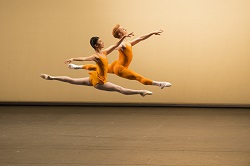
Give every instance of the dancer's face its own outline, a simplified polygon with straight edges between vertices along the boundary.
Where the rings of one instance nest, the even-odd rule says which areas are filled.
[[[117,31],[118,31],[118,33],[120,37],[120,38],[127,34],[127,30],[124,28],[120,26]]]
[[[97,47],[101,49],[104,48],[104,42],[99,38],[97,42]]]

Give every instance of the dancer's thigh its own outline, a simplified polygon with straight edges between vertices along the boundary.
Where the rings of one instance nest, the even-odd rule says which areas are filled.
[[[89,77],[84,77],[86,78],[72,78],[72,83],[74,84],[81,85],[92,86],[92,83],[91,85]]]

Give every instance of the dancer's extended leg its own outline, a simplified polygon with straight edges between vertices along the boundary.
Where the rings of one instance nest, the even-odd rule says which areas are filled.
[[[71,69],[84,69],[94,71],[96,70],[96,65],[94,64],[78,65],[77,65],[70,63],[72,64],[70,64],[67,66]]]
[[[136,90],[124,88],[115,84],[114,84],[110,82],[106,82],[105,84],[98,84],[94,87],[100,90],[111,91],[115,91],[121,93],[125,95],[130,95],[139,94],[144,97],[144,96],[148,95],[152,95],[152,92],[145,90]]]
[[[171,85],[171,83],[167,82],[154,81],[150,79],[146,78],[131,70],[120,65],[116,65],[114,68],[114,73],[119,76],[124,78],[132,80],[136,80],[145,85],[154,85],[160,87],[162,90],[165,87],[170,87]]]
[[[73,78],[66,76],[52,76],[45,74],[41,74],[41,77],[46,80],[55,80],[68,83],[76,85],[81,85],[92,86],[92,85],[89,80],[89,77],[83,78]]]
[[[82,69],[84,69],[94,71],[96,70],[96,65],[94,64],[85,64],[87,65],[82,65]]]
[[[123,78],[129,79],[132,80],[136,80],[145,85],[152,85],[152,83],[153,81],[149,79],[144,77],[133,71],[120,65],[116,65],[114,68],[114,73],[119,76]]]
[[[78,65],[77,65],[71,63],[70,65],[69,63],[68,67],[71,69],[83,69],[93,71],[97,70],[96,69],[96,65],[94,64]],[[114,67],[116,63],[116,61],[114,62],[113,63],[108,65],[108,73],[114,73],[113,70]]]

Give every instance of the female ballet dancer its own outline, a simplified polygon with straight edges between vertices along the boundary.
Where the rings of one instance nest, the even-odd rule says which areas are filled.
[[[123,42],[122,42],[118,48],[119,56],[118,60],[114,61],[109,67],[108,73],[113,73],[123,78],[129,79],[132,80],[136,80],[145,85],[152,85],[160,87],[162,89],[165,87],[170,87],[171,83],[168,82],[154,81],[150,79],[144,77],[140,75],[132,70],[128,69],[133,57],[132,46],[133,46],[142,41],[148,38],[153,35],[159,35],[163,32],[162,30],[158,30],[145,35],[139,37],[131,41]],[[113,29],[112,34],[115,38],[122,39],[127,33],[126,29],[121,26],[118,23]],[[74,69],[79,69],[96,70],[96,66],[93,64],[79,65],[71,64],[70,63],[69,68]]]
[[[93,55],[86,57],[71,58],[65,61],[65,63],[69,63],[69,64],[73,61],[92,61],[96,62],[96,67],[95,71],[89,72],[90,76],[89,77],[81,78],[71,78],[67,76],[53,76],[45,74],[41,74],[41,77],[46,80],[55,80],[72,84],[78,85],[93,86],[97,89],[107,91],[113,91],[118,92],[125,95],[130,95],[139,94],[144,97],[146,95],[152,95],[152,92],[145,90],[138,90],[128,89],[117,85],[107,81],[108,64],[107,55],[111,53],[114,49],[118,47],[126,37],[130,37],[134,34],[133,33],[129,33],[131,34],[125,35],[119,40],[119,42],[103,50],[102,49],[104,48],[104,44],[100,38],[98,37],[92,37],[90,41],[91,46],[94,48],[95,52]]]

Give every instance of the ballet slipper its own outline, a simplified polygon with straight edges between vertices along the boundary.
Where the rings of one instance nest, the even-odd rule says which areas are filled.
[[[69,64],[68,67],[71,69],[82,69],[82,66],[77,65],[73,64]]]
[[[153,92],[145,90],[146,91],[143,91],[140,95],[143,97],[147,95],[152,95],[153,93]]]
[[[77,65],[73,64],[68,64],[68,68],[73,69],[75,69],[75,66]]]
[[[171,87],[171,83],[167,82],[164,82],[160,83],[160,88],[162,89],[166,87]]]

